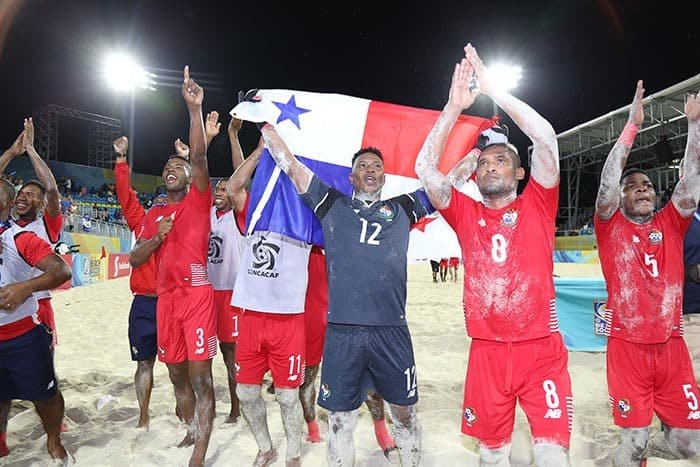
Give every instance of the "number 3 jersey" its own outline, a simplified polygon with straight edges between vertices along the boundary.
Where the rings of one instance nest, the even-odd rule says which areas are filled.
[[[553,280],[553,255],[555,218],[557,212],[559,187],[545,188],[531,178],[522,195],[506,207],[492,210],[452,188],[450,205],[440,212],[457,235],[461,247],[464,263],[464,311],[468,336],[473,338],[509,342],[515,342],[545,337],[558,331]]]
[[[330,187],[314,176],[307,192],[301,196],[322,223],[327,265],[329,294],[328,323],[373,326],[406,326],[405,310],[407,273],[407,252],[411,225],[428,213],[417,192],[399,196],[367,206],[363,201],[351,198]]]
[[[651,221],[644,224],[637,224],[626,219],[619,208],[608,221],[595,216],[595,228],[601,265],[606,282],[608,297],[606,308],[606,335],[637,343],[649,344],[666,342],[670,337],[682,335],[682,299],[684,276],[683,253],[683,239],[693,217],[683,218],[670,201],[665,207],[655,214]]]

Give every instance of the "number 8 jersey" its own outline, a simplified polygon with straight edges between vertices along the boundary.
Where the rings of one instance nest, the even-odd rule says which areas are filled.
[[[468,336],[474,338],[507,342],[522,341],[545,337],[558,331],[553,280],[553,255],[555,218],[557,212],[559,186],[547,190],[531,178],[522,195],[506,207],[499,209],[487,209],[484,204],[468,197],[453,188],[449,206],[440,212],[457,235],[462,251],[465,271],[464,278],[464,310]]]
[[[619,208],[609,220],[602,220],[595,215],[595,227],[602,270],[605,278],[608,294],[606,313],[607,335],[633,342],[648,344],[665,342],[672,336],[682,336],[682,298],[684,278],[683,251],[683,239],[693,217],[683,218],[670,201],[665,207],[655,214],[651,221],[644,224],[636,224],[625,218]]]

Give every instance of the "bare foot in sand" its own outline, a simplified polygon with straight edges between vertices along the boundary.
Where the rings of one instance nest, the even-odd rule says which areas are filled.
[[[266,452],[259,451],[253,463],[253,467],[266,467],[270,465],[276,461],[278,456],[277,451],[273,448]]]

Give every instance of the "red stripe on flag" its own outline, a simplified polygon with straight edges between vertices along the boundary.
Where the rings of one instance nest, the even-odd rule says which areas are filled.
[[[417,178],[414,170],[415,160],[427,136],[441,112],[404,106],[375,101],[371,101],[369,106],[362,146],[366,147],[370,146],[378,148],[384,156],[385,173]],[[445,150],[440,162],[440,170],[445,174],[474,147],[481,132],[493,125],[489,119],[462,115],[457,121],[448,139]]]

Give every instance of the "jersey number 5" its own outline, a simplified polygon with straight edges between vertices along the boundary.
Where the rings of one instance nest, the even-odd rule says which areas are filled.
[[[649,271],[651,276],[654,277],[658,277],[658,268],[657,261],[654,257],[654,255],[646,254],[645,252],[645,259],[644,257],[645,265],[649,266]]]
[[[365,243],[371,245],[378,245],[381,243],[376,239],[383,227],[378,223],[374,222],[370,224],[363,218],[359,218],[362,224],[362,229],[360,235],[360,243]],[[370,225],[375,230],[369,235],[369,239],[367,236],[368,225]]]

